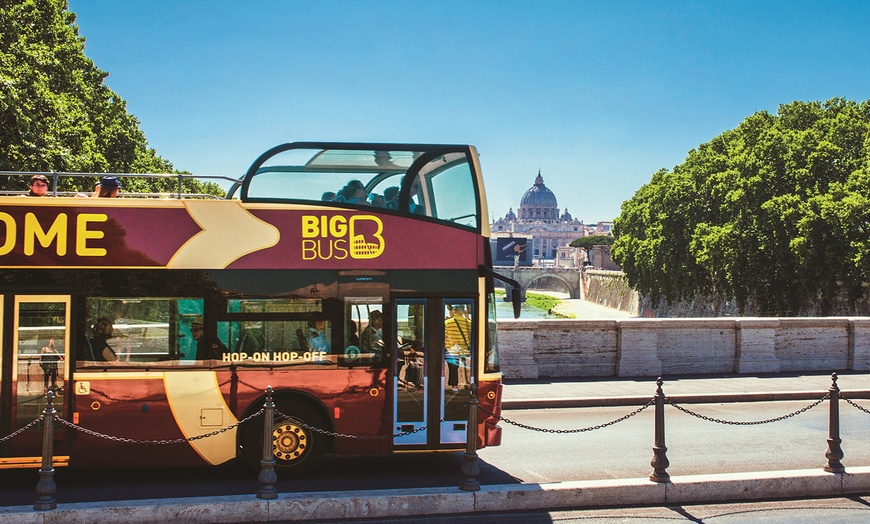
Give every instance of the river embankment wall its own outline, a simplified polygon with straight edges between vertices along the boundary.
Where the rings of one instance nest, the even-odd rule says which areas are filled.
[[[498,338],[501,368],[506,378],[623,377],[641,377],[697,374],[862,371],[870,371],[870,317],[753,318],[747,317],[719,318],[645,318],[590,320],[516,320],[499,322]]]

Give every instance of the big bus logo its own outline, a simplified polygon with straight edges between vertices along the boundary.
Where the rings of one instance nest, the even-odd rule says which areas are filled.
[[[339,215],[328,216],[302,215],[302,260],[327,260],[331,259],[342,260],[349,257],[355,259],[375,259],[383,253],[385,245],[382,235],[383,229],[383,223],[378,217],[371,215],[354,215],[349,218]]]

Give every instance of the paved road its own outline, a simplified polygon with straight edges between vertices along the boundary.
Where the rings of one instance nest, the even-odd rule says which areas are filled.
[[[443,506],[455,513],[462,504],[487,505],[487,501],[498,500],[496,510],[509,501],[528,503],[524,509],[589,506],[601,500],[618,500],[622,504],[651,504],[650,495],[660,502],[664,487],[647,481],[652,442],[649,410],[615,428],[578,435],[550,435],[539,443],[519,429],[505,427],[504,446],[481,451],[481,492],[469,500],[469,493],[457,491],[457,472],[463,461],[462,454],[397,455],[384,458],[335,459],[322,474],[296,484],[278,483],[282,503],[310,512],[328,502],[337,508],[368,508],[367,512],[381,511],[408,498],[433,506]],[[763,443],[755,428],[724,428],[714,425],[695,431],[680,421],[689,417],[668,407],[667,442],[675,492],[690,496],[685,503],[708,499],[713,485],[716,493],[748,493],[784,497],[800,493],[837,495],[837,491],[826,490],[834,476],[821,472],[826,425],[824,404],[810,412],[774,426],[787,437],[781,439],[762,426]],[[121,500],[159,496],[150,492],[149,482],[168,486],[175,497],[197,497],[188,499],[163,499],[141,510],[130,502],[121,502],[129,512],[185,511],[189,521],[209,521],[209,512],[237,509],[255,513],[265,507],[250,495],[256,491],[256,478],[217,468],[198,473],[187,471],[156,471],[150,481],[146,472],[127,471],[92,474],[101,484],[90,490],[64,471],[57,474],[60,505],[69,509],[77,491],[91,494],[81,500]],[[600,405],[616,397],[650,399],[655,390],[654,380],[589,380],[555,382],[540,380],[505,384],[505,405],[532,398],[535,402],[589,400]],[[803,375],[780,374],[772,376],[683,377],[665,382],[665,393],[693,396],[720,391],[744,397],[770,390],[783,394],[804,391],[809,399],[819,399],[831,383],[827,374]],[[862,494],[870,493],[870,468],[862,467],[862,448],[870,453],[867,414],[842,403],[844,421],[842,434],[849,485],[862,487]],[[542,418],[540,426],[571,429],[606,422],[635,408],[626,405],[606,408],[505,410],[505,416],[526,423],[548,411],[552,420]],[[36,472],[0,470],[0,496],[8,497],[4,504],[25,504],[24,513],[12,514],[0,507],[0,522],[22,523],[21,515],[31,515]],[[792,410],[777,406],[801,407],[809,401],[770,404],[770,414],[749,414],[756,409],[745,403],[734,405],[706,404],[688,407],[717,418],[752,420],[777,416]],[[756,446],[761,458],[749,460],[751,467],[716,464],[696,457],[698,447],[722,450],[728,463],[738,451],[729,440]],[[558,459],[561,482],[541,483],[547,477],[535,469],[538,456]],[[844,392],[853,392],[870,383],[869,374],[846,374],[839,381]],[[776,447],[806,455],[806,461],[778,464],[764,462],[780,454]],[[630,470],[609,471],[617,459],[623,459],[628,447],[638,455],[630,460]],[[700,478],[685,476],[695,472],[709,473],[720,471],[755,471],[747,477],[735,473]],[[500,462],[493,453],[506,452],[513,445],[520,463]],[[764,474],[764,468],[807,467],[784,478],[784,473]],[[571,466],[562,454],[587,458],[580,468]],[[218,497],[210,497],[202,478],[215,482]],[[290,520],[289,514],[282,514],[282,505],[267,507],[281,519]],[[93,520],[107,521],[109,508],[105,507]],[[337,485],[336,480],[356,482],[356,486]],[[591,471],[600,475],[579,477],[574,473],[587,474]],[[232,486],[232,478],[245,486]],[[550,504],[562,498],[562,506]],[[560,415],[571,412],[573,419]]]

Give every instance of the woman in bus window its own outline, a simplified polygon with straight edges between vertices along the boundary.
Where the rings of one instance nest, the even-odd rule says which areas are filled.
[[[118,361],[115,351],[108,344],[108,339],[113,337],[114,328],[112,322],[106,317],[99,317],[93,327],[93,335],[92,346],[94,355],[97,360],[106,361]]]

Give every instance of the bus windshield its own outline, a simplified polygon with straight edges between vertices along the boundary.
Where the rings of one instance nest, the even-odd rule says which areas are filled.
[[[472,151],[468,146],[437,146],[387,145],[383,146],[340,144],[293,143],[276,147],[264,154],[251,166],[241,185],[241,200],[245,202],[262,202],[327,203],[339,207],[374,207],[390,212],[423,216],[479,230],[481,217]]]

